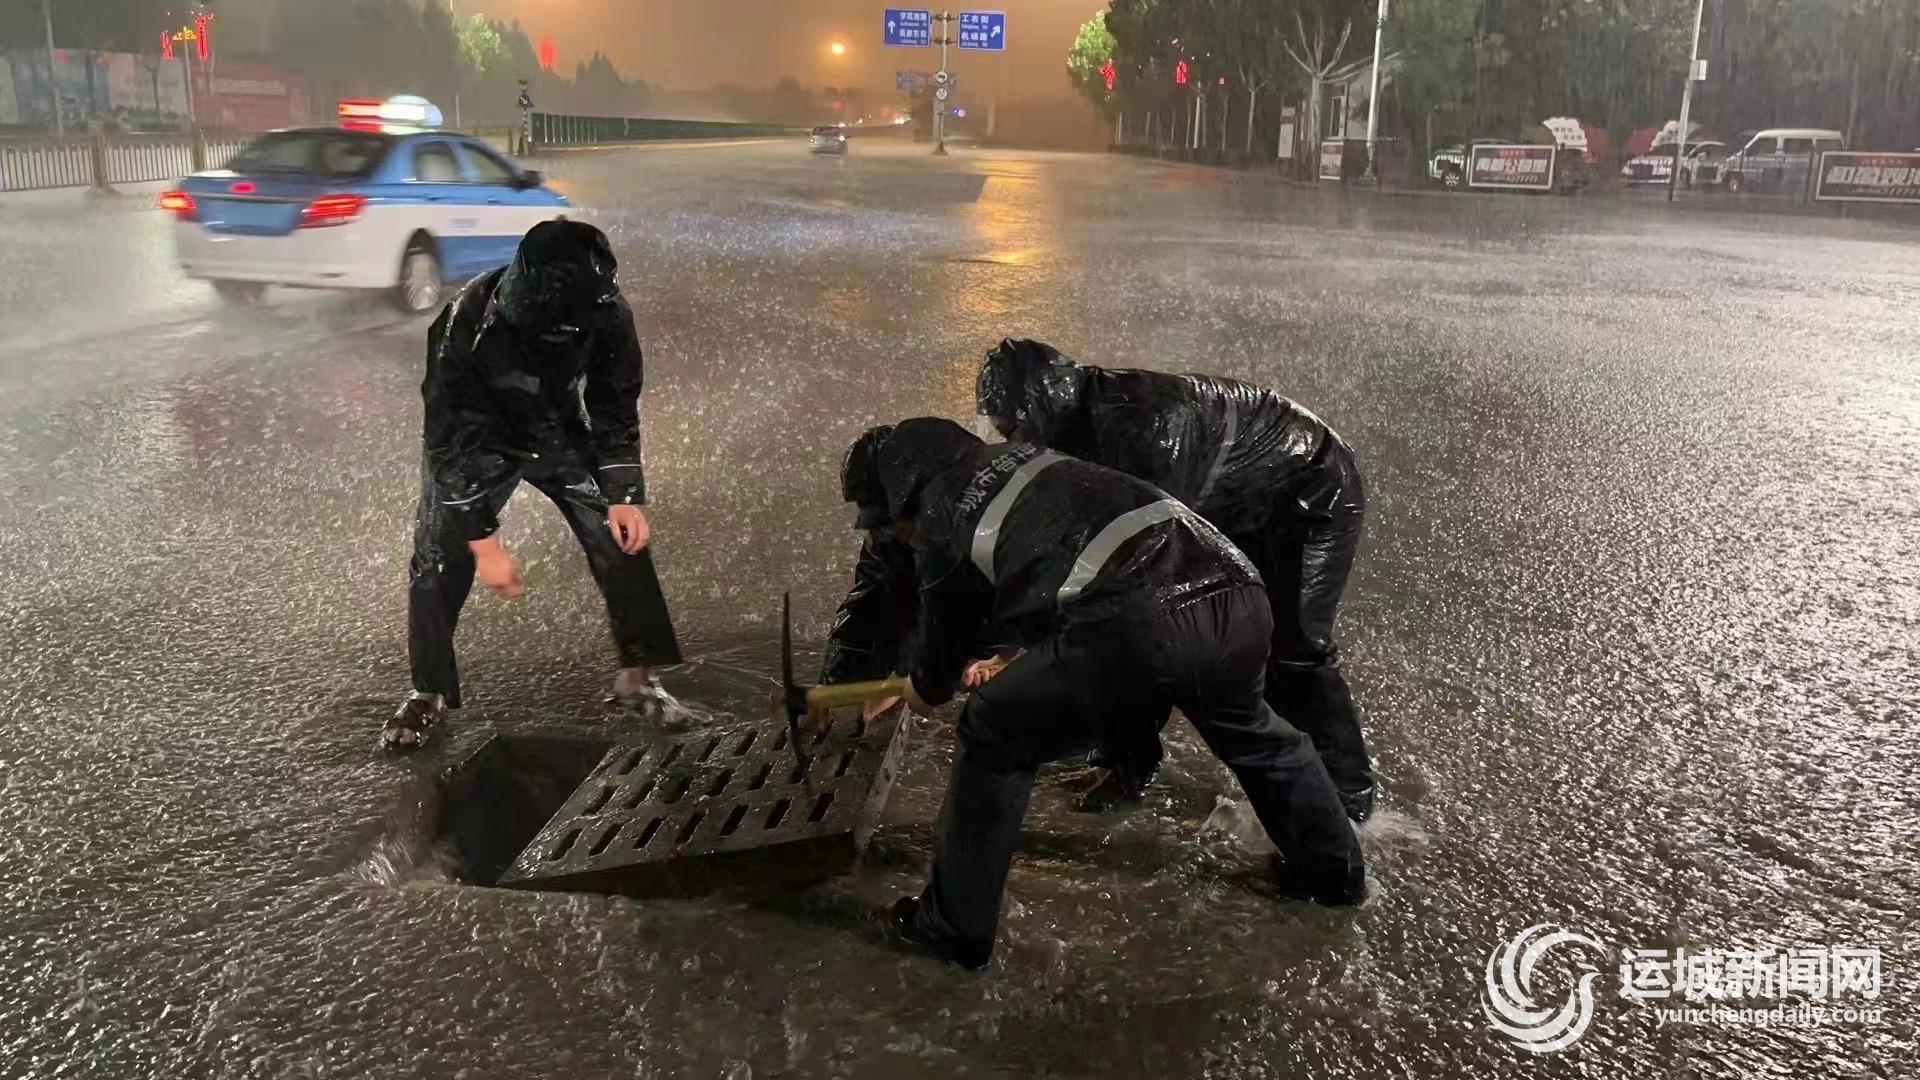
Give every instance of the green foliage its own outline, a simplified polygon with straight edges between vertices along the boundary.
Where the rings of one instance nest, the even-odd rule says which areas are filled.
[[[456,35],[460,60],[466,72],[474,77],[505,71],[509,65],[508,55],[498,30],[482,15],[477,13],[457,24]]]
[[[1102,68],[1117,53],[1117,43],[1112,33],[1106,27],[1106,12],[1101,12],[1081,25],[1067,57],[1067,72],[1076,89],[1103,111],[1107,109],[1109,103]]]

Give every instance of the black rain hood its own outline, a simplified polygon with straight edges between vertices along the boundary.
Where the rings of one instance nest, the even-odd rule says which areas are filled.
[[[977,412],[989,417],[1012,420],[1019,425],[1026,440],[1064,449],[1076,444],[1082,433],[1077,430],[1085,379],[1074,361],[1046,343],[1028,339],[1004,339],[988,353],[976,381]]]
[[[862,530],[881,528],[889,524],[886,494],[878,473],[878,457],[881,447],[894,431],[892,425],[880,425],[863,432],[848,448],[841,465],[841,487],[844,501],[854,504],[859,509],[855,527]]]
[[[911,520],[918,514],[920,494],[929,482],[940,474],[965,463],[986,446],[982,440],[953,421],[937,418],[923,417],[903,421],[882,444],[876,459],[878,477],[885,494],[888,512],[894,520]]]
[[[512,263],[504,271],[495,294],[496,309],[501,318],[516,329],[537,333],[584,329],[618,312],[621,298],[616,280],[617,263],[605,233],[585,222],[558,220],[538,223],[523,237]]]

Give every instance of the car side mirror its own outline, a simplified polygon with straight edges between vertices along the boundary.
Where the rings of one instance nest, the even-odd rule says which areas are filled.
[[[530,189],[541,185],[544,181],[543,174],[537,170],[525,170],[516,179],[516,186],[523,190]]]

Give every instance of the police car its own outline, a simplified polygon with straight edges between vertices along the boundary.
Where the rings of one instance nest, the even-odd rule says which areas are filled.
[[[159,204],[173,215],[178,261],[188,275],[210,281],[223,298],[238,303],[255,302],[268,286],[387,290],[401,309],[416,314],[436,309],[451,286],[511,262],[518,242],[535,223],[568,214],[568,200],[477,138],[439,130],[440,109],[417,97],[340,102],[341,126],[277,131],[260,136],[221,169],[195,173],[161,195]]]

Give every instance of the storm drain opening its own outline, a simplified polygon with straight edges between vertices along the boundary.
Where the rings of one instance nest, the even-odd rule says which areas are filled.
[[[844,717],[818,739],[806,737],[818,767],[796,763],[784,719],[734,724],[699,731],[632,736],[620,743],[600,742],[592,760],[575,766],[572,794],[542,801],[546,814],[539,825],[519,829],[521,850],[484,883],[519,889],[604,892],[644,898],[700,895],[722,889],[784,888],[832,876],[850,869],[880,819],[904,745],[905,719],[865,724]]]
[[[542,858],[557,851],[568,834],[567,847],[576,845],[585,822],[557,830],[544,829],[571,799],[590,803],[607,786],[590,778],[612,748],[611,740],[540,731],[506,734],[483,728],[454,743],[453,762],[434,779],[432,833],[437,844],[452,854],[456,878],[464,884],[494,886],[518,857]]]

